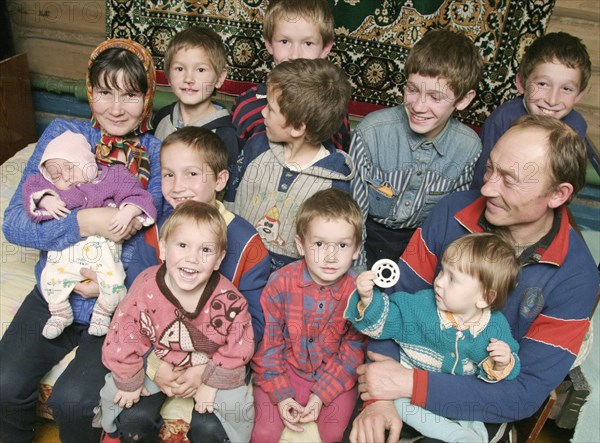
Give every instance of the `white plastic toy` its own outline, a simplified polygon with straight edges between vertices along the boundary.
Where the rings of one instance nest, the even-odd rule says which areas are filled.
[[[400,270],[396,263],[389,259],[380,259],[372,266],[372,270],[378,275],[374,281],[374,282],[378,287],[383,288],[389,288],[395,285],[398,281],[400,277]]]

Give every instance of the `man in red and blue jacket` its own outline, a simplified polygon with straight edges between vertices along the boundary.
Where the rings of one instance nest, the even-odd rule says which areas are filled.
[[[490,155],[484,185],[481,190],[455,193],[442,200],[434,209],[422,227],[416,231],[400,260],[401,278],[394,291],[415,291],[432,286],[434,277],[440,266],[442,252],[454,239],[472,232],[492,231],[500,233],[513,243],[521,264],[518,284],[502,310],[520,346],[521,373],[516,379],[498,384],[489,384],[470,376],[458,376],[404,368],[397,362],[398,352],[395,342],[371,340],[368,347],[371,363],[358,368],[361,396],[365,403],[362,411],[354,421],[349,441],[383,441],[385,430],[390,432],[390,441],[397,441],[402,424],[390,399],[408,397],[414,404],[451,419],[482,421],[489,424],[490,440],[498,427],[503,433],[505,426],[497,425],[530,417],[555,387],[564,379],[576,358],[589,325],[599,287],[598,269],[584,241],[570,224],[566,205],[584,184],[586,153],[582,139],[562,122],[543,116],[525,116],[517,121],[499,140]]]

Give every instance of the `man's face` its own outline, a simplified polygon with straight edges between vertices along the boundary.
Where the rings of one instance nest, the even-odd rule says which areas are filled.
[[[490,154],[481,194],[487,198],[485,213],[486,220],[496,226],[505,227],[516,238],[537,240],[541,231],[546,232],[548,219],[553,216],[554,200],[555,192],[550,189],[551,180],[547,159],[548,152],[546,131],[539,128],[528,128],[516,127],[508,130],[498,141]]]

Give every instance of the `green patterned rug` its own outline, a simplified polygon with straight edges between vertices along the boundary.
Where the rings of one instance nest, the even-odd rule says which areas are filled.
[[[330,59],[343,68],[353,84],[353,99],[349,109],[352,114],[363,115],[382,106],[391,106],[401,103],[404,81],[403,64],[410,49],[428,29],[448,27],[467,33],[480,49],[485,62],[485,74],[476,99],[467,112],[459,116],[465,122],[479,126],[490,112],[516,93],[514,81],[517,68],[524,49],[537,37],[543,34],[556,0],[328,0],[334,12],[336,27],[336,40]],[[200,25],[210,27],[222,36],[228,49],[228,80],[220,92],[239,94],[253,83],[263,81],[273,62],[263,44],[261,25],[267,2],[260,0],[107,0],[107,37],[131,38],[151,49],[158,68],[162,69],[162,56],[171,37],[178,31],[189,26]]]

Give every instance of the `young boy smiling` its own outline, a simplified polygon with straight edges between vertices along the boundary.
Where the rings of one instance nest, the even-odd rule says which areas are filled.
[[[155,130],[155,136],[162,140],[168,135],[180,128],[187,126],[204,127],[214,131],[224,142],[228,152],[228,165],[233,166],[244,143],[236,135],[229,111],[223,106],[212,100],[213,92],[222,86],[227,74],[226,65],[226,49],[220,36],[212,30],[202,27],[190,27],[176,34],[170,42],[164,56],[164,69],[172,91],[179,100],[164,107],[157,112],[153,119]]]
[[[545,34],[532,43],[527,49],[522,59],[516,79],[517,89],[519,96],[499,106],[486,120],[481,130],[482,152],[475,169],[472,188],[479,189],[483,186],[487,163],[491,151],[498,140],[516,119],[526,114],[539,115],[547,115],[563,121],[576,131],[581,138],[585,140],[587,124],[582,115],[573,108],[585,95],[591,73],[591,62],[586,47],[579,38],[563,32]],[[600,171],[599,160],[591,146],[586,142],[588,156],[596,170]]]
[[[188,437],[192,442],[211,441],[202,428],[206,426],[207,415],[217,415],[227,437],[234,441],[248,441],[253,422],[249,414],[221,414],[218,410],[243,405],[247,408],[252,404],[245,383],[245,367],[254,352],[254,341],[247,301],[229,280],[221,275],[218,270],[227,249],[227,227],[217,207],[206,203],[188,201],[178,206],[161,227],[159,247],[162,264],[150,267],[140,274],[117,309],[103,347],[103,363],[111,371],[101,392],[102,424],[105,431],[104,443],[118,442],[120,437],[131,435],[119,425],[128,426],[128,420],[119,420],[123,408],[131,409],[137,403],[153,406],[156,422],[160,422],[160,408],[168,397],[146,374],[146,355],[152,350],[161,360],[182,370],[192,370],[197,377],[198,386],[182,397],[193,397],[195,401]],[[147,427],[140,440],[153,441],[158,437],[158,428]]]
[[[192,200],[210,204],[218,208],[227,225],[228,248],[219,270],[226,277],[230,279],[247,300],[252,317],[256,341],[259,342],[262,336],[264,321],[259,299],[270,273],[270,261],[269,254],[255,229],[243,218],[226,210],[222,203],[217,200],[217,194],[223,191],[229,177],[227,166],[227,152],[221,139],[208,129],[190,126],[181,129],[167,137],[163,142],[160,154],[161,158],[162,192],[167,203],[174,208],[188,200]],[[137,275],[148,267],[160,263],[159,254],[159,230],[166,218],[165,215],[137,241],[135,258],[126,269],[126,284],[128,288]]]
[[[473,100],[483,71],[483,60],[477,48],[465,35],[445,29],[428,31],[411,50],[404,68],[407,79],[404,91],[404,105],[376,111],[366,116],[359,124],[354,133],[349,152],[356,165],[357,173],[352,182],[353,195],[361,208],[365,222],[364,235],[365,247],[357,263],[358,267],[370,266],[380,258],[398,259],[415,229],[420,226],[435,204],[444,196],[450,193],[468,189],[472,179],[474,167],[481,150],[481,144],[475,132],[452,117],[454,110],[464,110]]]

